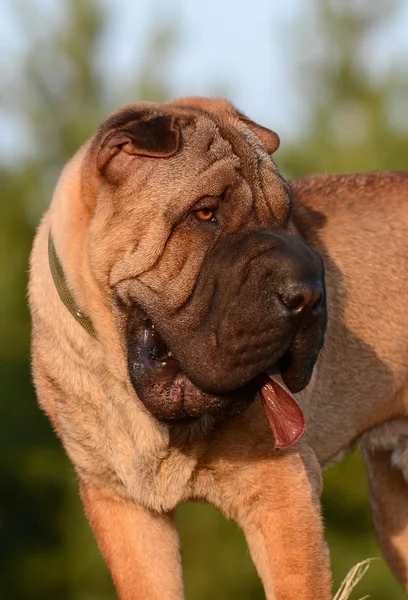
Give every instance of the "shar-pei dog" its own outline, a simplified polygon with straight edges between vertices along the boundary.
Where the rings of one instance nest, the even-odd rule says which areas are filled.
[[[321,466],[357,442],[362,443],[370,476],[372,504],[380,543],[396,575],[408,587],[408,439],[407,414],[408,340],[407,329],[408,267],[407,175],[395,173],[318,177],[286,183],[270,156],[279,146],[279,136],[245,117],[225,101],[190,98],[165,104],[135,103],[116,111],[65,167],[37,235],[31,258],[30,297],[33,325],[33,374],[40,404],[49,417],[76,469],[85,510],[121,600],[181,600],[183,593],[179,541],[172,511],[185,500],[209,501],[242,526],[268,600],[330,600],[330,570],[320,513]]]

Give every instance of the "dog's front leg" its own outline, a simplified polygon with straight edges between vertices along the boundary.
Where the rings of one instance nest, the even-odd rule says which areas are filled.
[[[239,515],[239,522],[245,533],[252,557],[263,582],[267,600],[329,600],[331,596],[331,581],[329,555],[323,536],[323,530],[318,499],[306,471],[300,467],[299,463],[302,459],[299,455],[293,454],[286,458],[279,473],[274,464],[259,471],[260,487],[254,494],[248,510]],[[262,485],[267,477],[268,484]]]
[[[113,497],[104,491],[83,483],[81,483],[81,496],[85,509],[102,553],[108,565],[120,600],[183,600],[183,590],[181,566],[179,550],[179,539],[172,514],[156,514],[142,507]]]
[[[262,580],[268,600],[331,600],[331,580],[329,554],[324,538],[320,509],[321,473],[315,455],[304,441],[294,449],[280,453],[265,448],[265,438],[258,443],[255,435],[251,440],[256,446],[231,443],[228,454],[212,466],[216,479],[215,485],[219,496],[215,502],[223,512],[237,521],[245,533],[252,557]],[[230,454],[233,447],[234,455]]]

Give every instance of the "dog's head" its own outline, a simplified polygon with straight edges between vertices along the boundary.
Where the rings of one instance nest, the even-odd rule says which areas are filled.
[[[185,99],[167,104],[134,104],[119,110],[104,123],[92,141],[86,171],[93,173],[94,201],[88,235],[88,248],[93,271],[101,287],[111,294],[115,319],[127,357],[129,377],[139,398],[155,417],[165,421],[199,417],[206,413],[218,416],[229,416],[239,413],[254,399],[265,373],[279,370],[287,386],[294,392],[306,387],[323,340],[326,318],[323,263],[319,255],[302,239],[290,231],[291,188],[280,175],[271,157],[279,144],[279,136],[248,119],[223,100]]]

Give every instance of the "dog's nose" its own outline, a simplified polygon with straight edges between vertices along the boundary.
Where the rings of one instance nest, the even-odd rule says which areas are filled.
[[[323,288],[320,280],[315,280],[317,281],[306,283],[298,283],[285,290],[285,292],[279,294],[279,298],[282,303],[291,314],[296,315],[303,313],[307,310],[316,316],[321,310],[323,299]]]

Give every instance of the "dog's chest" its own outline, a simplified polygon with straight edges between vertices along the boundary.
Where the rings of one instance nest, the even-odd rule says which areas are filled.
[[[196,464],[196,460],[191,456],[177,450],[168,450],[165,454],[163,448],[162,456],[155,454],[149,454],[141,455],[135,452],[131,463],[124,467],[125,463],[120,457],[116,468],[121,471],[121,477],[127,494],[132,501],[159,512],[172,510],[180,502],[188,499],[191,493],[191,483]]]
[[[137,503],[157,511],[170,511],[180,502],[188,498],[190,494],[191,481],[197,462],[194,451],[171,446],[168,429],[159,423],[137,405],[133,398],[126,397],[116,389],[115,399],[111,398],[106,407],[106,425],[103,430],[106,440],[107,457],[111,467],[121,482],[121,495],[126,497]]]

